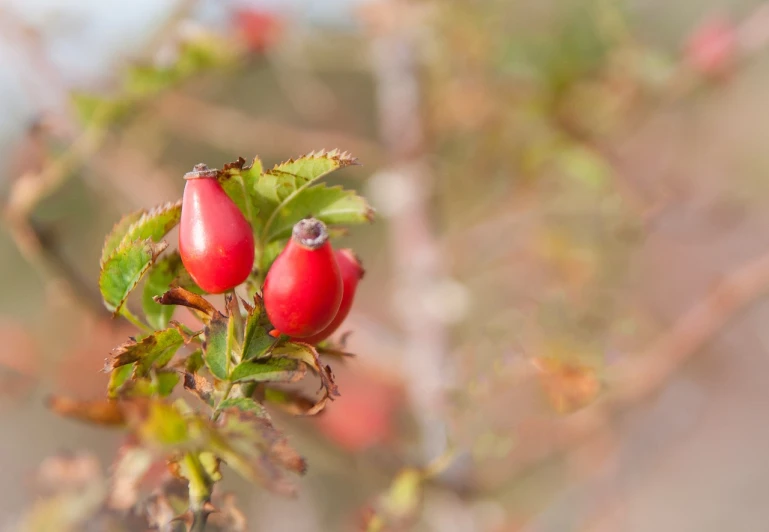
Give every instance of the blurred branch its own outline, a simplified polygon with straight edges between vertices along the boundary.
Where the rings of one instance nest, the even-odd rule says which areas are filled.
[[[403,355],[405,375],[414,413],[420,428],[421,458],[428,461],[444,453],[447,442],[447,429],[441,413],[444,405],[443,393],[448,381],[447,332],[443,323],[427,310],[425,302],[433,296],[429,291],[443,275],[440,250],[430,227],[429,214],[430,182],[429,169],[424,152],[424,137],[417,43],[407,26],[391,25],[381,31],[374,31],[372,42],[373,66],[377,91],[380,130],[392,167],[375,178],[392,183],[392,187],[403,192],[394,202],[388,220],[391,255],[395,265],[397,286],[403,297],[397,298],[395,311],[405,333]]]
[[[38,172],[26,172],[14,181],[6,204],[3,210],[3,217],[10,235],[22,255],[51,286],[55,283],[64,284],[71,289],[69,296],[77,298],[91,310],[102,309],[100,298],[92,292],[59,252],[51,239],[45,238],[41,230],[34,225],[30,217],[36,205],[43,199],[58,189],[82,162],[99,150],[106,135],[106,130],[94,121],[72,144],[66,152],[45,166]]]
[[[297,152],[308,151],[324,146],[330,148],[341,146],[365,161],[377,160],[381,151],[376,143],[340,132],[296,127],[284,123],[263,119],[256,119],[249,117],[241,110],[222,106],[200,100],[177,92],[173,92],[161,97],[155,105],[156,118],[163,121],[163,125],[181,137],[198,142],[204,142],[227,153],[236,152],[247,154],[254,152],[254,146],[260,146],[260,151],[296,155]]]
[[[734,271],[722,280],[713,290],[681,316],[675,324],[655,342],[640,353],[628,357],[613,368],[608,375],[610,389],[602,398],[592,405],[567,417],[554,421],[531,422],[526,430],[529,439],[518,448],[518,467],[522,468],[574,447],[610,423],[614,415],[644,399],[664,385],[671,376],[690,358],[701,350],[735,315],[769,289],[769,252]]]

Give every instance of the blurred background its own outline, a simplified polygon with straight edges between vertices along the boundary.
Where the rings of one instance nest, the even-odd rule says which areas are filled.
[[[334,367],[342,396],[314,419],[278,417],[276,421],[311,465],[296,500],[282,500],[224,473],[240,510],[231,510],[231,530],[345,531],[376,515],[394,530],[514,532],[764,530],[769,519],[769,385],[769,306],[762,297],[769,285],[769,52],[769,5],[758,1],[468,0],[138,0],[123,3],[92,0],[3,0],[0,4],[0,184],[3,213],[0,271],[0,530],[145,530],[139,525],[107,528],[98,516],[103,489],[122,434],[58,418],[43,406],[49,392],[94,399],[104,395],[103,359],[134,330],[111,317],[101,304],[97,281],[102,240],[121,214],[181,197],[183,174],[200,161],[213,167],[258,154],[267,166],[319,148],[348,150],[363,163],[331,175],[330,180],[362,191],[379,212],[375,224],[354,228],[340,243],[358,251],[368,271],[350,318],[348,348],[359,357]],[[417,487],[403,468],[428,465],[434,473]]]

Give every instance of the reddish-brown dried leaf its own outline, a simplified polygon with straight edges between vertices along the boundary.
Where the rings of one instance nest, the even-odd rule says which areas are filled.
[[[185,389],[193,394],[206,403],[212,406],[214,387],[208,380],[196,373],[185,372],[183,375],[183,384]]]
[[[62,416],[96,424],[111,426],[120,426],[125,424],[126,420],[121,406],[118,402],[109,400],[83,401],[61,396],[50,396],[47,401],[47,406],[56,413]]]
[[[219,313],[214,306],[203,297],[181,287],[173,287],[162,295],[154,298],[157,303],[165,305],[180,305],[198,311],[210,319]]]

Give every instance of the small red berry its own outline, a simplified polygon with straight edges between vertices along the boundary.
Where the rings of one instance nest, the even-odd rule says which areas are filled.
[[[358,283],[362,279],[365,272],[360,262],[352,250],[348,249],[335,250],[335,257],[341,273],[343,285],[343,294],[340,306],[334,319],[327,327],[317,334],[302,339],[302,341],[311,344],[315,344],[327,338],[336,331],[346,318],[351,309]]]
[[[220,293],[233,288],[243,282],[252,271],[254,260],[254,240],[252,228],[237,206],[227,195],[216,178],[216,170],[210,170],[204,165],[197,165],[194,171],[185,175],[186,183],[183,198],[179,234],[179,250],[183,264],[200,288],[210,293]]]
[[[283,24],[279,17],[272,13],[252,8],[245,8],[236,10],[233,17],[234,26],[248,50],[257,54],[262,54],[271,49],[276,45],[282,36],[283,32]]]
[[[341,274],[328,239],[328,233],[324,224],[317,219],[305,219],[294,225],[292,237],[267,273],[263,288],[264,306],[272,325],[283,334],[298,338],[309,337],[321,331],[331,323],[339,309],[343,293],[343,287]]]
[[[714,16],[700,24],[692,33],[687,40],[685,51],[685,59],[690,67],[704,76],[716,79],[726,78],[732,71],[737,59],[738,52],[737,31],[732,21],[725,17]]]

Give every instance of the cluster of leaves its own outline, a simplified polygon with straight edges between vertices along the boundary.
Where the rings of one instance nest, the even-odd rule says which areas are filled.
[[[54,397],[50,406],[60,414],[102,424],[125,427],[139,443],[131,458],[130,478],[140,478],[155,460],[168,460],[173,474],[189,481],[190,509],[199,516],[209,503],[213,484],[222,477],[218,467],[222,461],[248,480],[258,482],[278,493],[291,494],[295,489],[287,473],[304,473],[305,461],[274,426],[262,403],[270,402],[293,414],[311,415],[320,411],[338,392],[330,367],[321,362],[322,349],[282,337],[274,338],[258,290],[269,267],[290,236],[293,224],[310,214],[326,223],[336,235],[347,225],[371,221],[374,212],[363,198],[352,191],[316,182],[328,173],[357,162],[347,153],[321,151],[291,160],[264,171],[258,157],[249,166],[242,158],[218,171],[218,180],[249,221],[255,233],[256,266],[246,283],[247,298],[232,292],[225,294],[223,310],[217,309],[188,275],[177,251],[166,252],[168,245],[163,239],[180,221],[181,202],[169,203],[152,210],[131,213],[118,222],[104,242],[99,283],[105,305],[115,316],[122,315],[140,328],[140,334],[114,349],[103,368],[110,376],[106,401],[86,402]],[[320,379],[320,392],[316,398],[306,397],[286,386],[303,379],[310,372]],[[172,320],[175,307],[184,306],[201,322],[198,331]],[[169,399],[179,383],[200,401],[200,408],[191,408],[183,398]],[[143,282],[140,298],[144,319],[129,311],[129,298]],[[326,353],[340,356],[340,352],[330,349]],[[139,452],[146,459],[136,460]]]

